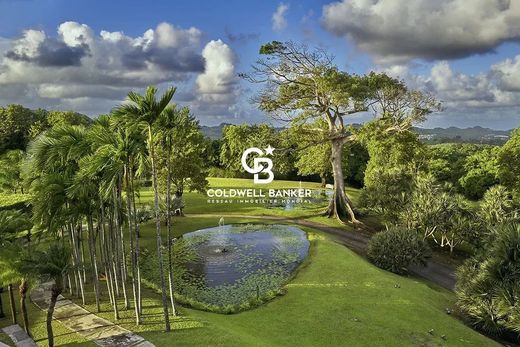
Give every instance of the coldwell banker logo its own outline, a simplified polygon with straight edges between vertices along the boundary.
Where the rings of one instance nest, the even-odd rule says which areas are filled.
[[[244,151],[241,160],[242,165],[245,170],[250,173],[254,174],[254,184],[266,184],[272,182],[274,178],[274,175],[272,171],[273,166],[273,162],[270,158],[260,157],[264,155],[264,151],[256,147],[251,147]],[[248,163],[248,158],[253,152],[260,156],[253,159],[253,167],[250,167]],[[273,155],[274,148],[269,145],[265,150],[265,155]],[[260,173],[267,174],[267,178],[262,178],[258,175],[262,174]]]

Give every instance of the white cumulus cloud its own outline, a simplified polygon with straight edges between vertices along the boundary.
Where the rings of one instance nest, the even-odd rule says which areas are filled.
[[[60,24],[55,33],[40,30],[26,29],[19,38],[0,38],[0,105],[19,103],[32,108],[71,109],[92,115],[105,113],[122,101],[130,90],[142,91],[147,85],[154,84],[161,88],[167,85],[174,85],[179,88],[175,100],[182,103],[189,103],[195,114],[201,113],[206,117],[234,117],[233,105],[239,92],[235,70],[235,55],[231,48],[220,40],[213,40],[204,45],[202,31],[195,27],[183,28],[164,22],[138,36],[130,36],[121,31],[102,31],[95,33],[88,25],[70,21]]]
[[[287,12],[289,9],[289,5],[284,3],[280,3],[275,11],[272,16],[272,29],[275,31],[280,31],[284,29],[287,25],[287,21],[285,17]]]

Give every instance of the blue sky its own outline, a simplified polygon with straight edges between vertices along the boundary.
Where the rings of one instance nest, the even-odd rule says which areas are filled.
[[[0,104],[21,103],[27,106],[77,110],[93,116],[106,112],[123,100],[128,89],[141,89],[150,82],[161,87],[171,84],[179,85],[178,102],[190,106],[203,124],[258,122],[269,120],[248,102],[254,87],[236,79],[236,73],[247,70],[256,59],[259,45],[272,40],[291,40],[325,48],[336,57],[336,63],[341,69],[356,73],[365,73],[371,70],[383,71],[405,80],[411,87],[427,90],[442,100],[446,111],[431,116],[423,126],[483,126],[504,129],[520,126],[520,23],[520,4],[506,0],[440,0],[436,2],[417,0],[412,4],[404,0],[281,1],[56,1],[0,1]],[[351,121],[364,121],[368,116],[360,116]],[[275,24],[277,10],[279,23]]]

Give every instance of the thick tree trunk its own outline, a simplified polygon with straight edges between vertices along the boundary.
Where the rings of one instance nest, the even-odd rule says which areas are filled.
[[[51,291],[51,298],[47,313],[46,325],[47,329],[48,341],[49,347],[53,347],[54,345],[54,337],[53,333],[52,324],[53,315],[58,296],[61,294],[62,289],[60,285],[54,284]]]
[[[17,324],[16,311],[16,307],[15,303],[13,285],[11,284],[8,285],[9,298],[11,311],[12,319],[13,324]]]
[[[149,141],[150,153],[152,172],[152,176],[154,195],[154,204],[156,224],[156,237],[158,260],[161,289],[163,309],[165,324],[165,331],[170,331],[170,325],[165,281],[164,276],[164,271],[162,251],[162,244],[160,231],[161,227],[159,203],[159,198],[157,173],[155,165],[155,157],[153,139],[151,125],[148,129],[149,136],[148,141]]]
[[[344,180],[342,164],[342,153],[344,142],[342,138],[331,140],[331,162],[334,180],[334,190],[333,195],[326,213],[327,216],[337,218],[343,223],[349,222],[356,223],[360,223],[356,218],[353,209],[351,200],[347,196],[345,192]]]
[[[26,279],[22,279],[21,283],[19,287],[20,301],[21,310],[23,321],[24,329],[26,333],[30,336],[29,324],[27,308],[26,307],[26,298],[29,287],[28,288],[28,283]]]

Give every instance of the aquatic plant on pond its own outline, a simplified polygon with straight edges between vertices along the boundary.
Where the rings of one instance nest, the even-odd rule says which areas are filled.
[[[309,244],[305,232],[298,228],[285,225],[230,225],[206,229],[186,234],[174,244],[174,277],[176,296],[178,301],[196,308],[221,313],[231,313],[249,309],[275,297],[283,292],[283,287],[293,272],[308,254]],[[143,255],[143,276],[148,285],[158,288],[159,276],[156,266],[156,255],[146,251]]]

